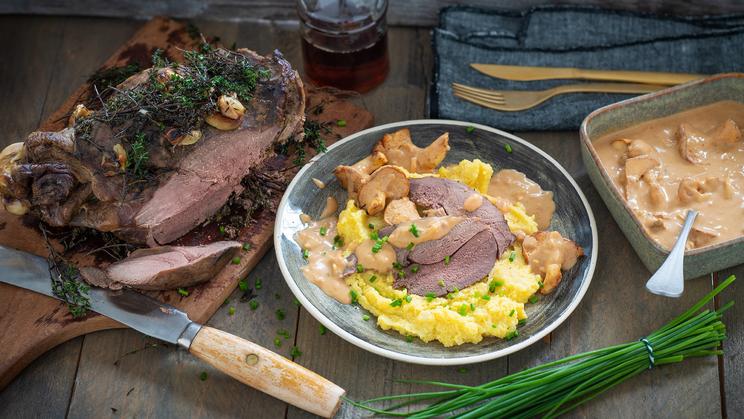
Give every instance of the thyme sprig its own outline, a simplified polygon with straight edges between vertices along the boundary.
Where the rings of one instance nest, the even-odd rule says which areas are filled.
[[[65,260],[55,251],[48,238],[46,229],[40,223],[39,227],[43,234],[48,251],[48,256],[49,272],[54,295],[61,299],[66,303],[70,313],[73,318],[79,318],[85,316],[91,308],[90,301],[88,294],[90,287],[80,279],[79,271],[75,265]]]

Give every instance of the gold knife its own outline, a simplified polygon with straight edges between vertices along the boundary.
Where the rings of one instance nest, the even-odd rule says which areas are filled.
[[[578,79],[631,82],[670,85],[680,84],[706,77],[705,75],[680,73],[629,71],[601,70],[594,70],[574,68],[521,66],[486,64],[470,63],[471,67],[480,72],[492,77],[518,81],[529,81],[555,79]]]

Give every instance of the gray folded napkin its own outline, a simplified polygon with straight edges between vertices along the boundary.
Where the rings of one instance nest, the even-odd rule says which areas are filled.
[[[491,78],[470,68],[469,63],[483,63],[534,66],[570,67],[597,69],[655,71],[711,74],[744,70],[744,15],[709,17],[683,17],[659,16],[582,7],[540,7],[524,12],[489,10],[455,6],[441,10],[439,27],[433,30],[433,47],[435,55],[434,81],[429,101],[430,117],[470,121],[512,131],[576,129],[587,114],[598,108],[634,96],[625,94],[581,93],[560,95],[536,107],[521,112],[501,112],[481,107],[453,96],[450,83],[455,82],[481,88],[519,90],[542,90],[562,84],[583,83],[579,80],[559,80],[520,82]]]

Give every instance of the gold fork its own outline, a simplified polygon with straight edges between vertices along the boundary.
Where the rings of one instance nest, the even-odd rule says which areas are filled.
[[[589,83],[565,85],[558,86],[547,90],[537,91],[492,90],[477,88],[457,83],[452,83],[454,95],[461,98],[485,107],[501,111],[519,111],[531,108],[557,95],[567,93],[592,92],[621,93],[647,93],[670,87],[661,85],[620,83]]]

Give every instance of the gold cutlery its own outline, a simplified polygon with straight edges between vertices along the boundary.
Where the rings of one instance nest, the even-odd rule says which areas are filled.
[[[554,79],[583,79],[592,80],[615,81],[669,85],[681,84],[706,77],[704,75],[680,73],[632,71],[596,70],[573,68],[520,66],[470,63],[470,66],[476,70],[491,77],[519,81],[530,81]]]
[[[461,98],[485,107],[501,111],[519,111],[533,107],[557,95],[567,93],[592,92],[617,93],[647,93],[666,88],[668,86],[647,84],[609,83],[589,83],[565,85],[558,86],[547,90],[537,91],[492,90],[473,87],[456,83],[452,83],[454,95]]]

